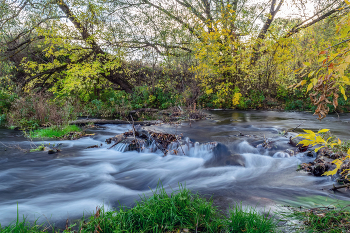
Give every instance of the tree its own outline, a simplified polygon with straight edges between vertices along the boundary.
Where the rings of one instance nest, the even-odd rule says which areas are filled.
[[[2,49],[4,58],[11,58],[29,46],[34,44],[39,47],[44,46],[43,54],[47,59],[42,63],[27,60],[23,74],[27,77],[21,81],[23,86],[39,79],[44,82],[50,79],[54,80],[57,76],[63,72],[68,76],[70,75],[76,78],[79,71],[79,76],[89,77],[95,81],[102,78],[120,86],[120,88],[130,93],[132,92],[132,86],[126,78],[125,73],[129,71],[127,65],[116,52],[112,53],[108,52],[103,49],[103,45],[96,42],[102,38],[103,30],[96,29],[101,23],[97,15],[102,12],[103,8],[98,5],[79,3],[75,7],[87,9],[79,13],[78,17],[64,1],[48,1],[36,2],[26,1],[18,3],[17,11],[12,12],[12,16],[5,19],[2,24],[9,26],[4,28],[4,32],[2,40]],[[30,11],[34,14],[29,16],[31,20],[29,24],[24,23],[25,29],[20,31],[17,27],[9,27],[16,22],[23,25],[23,22],[16,17],[26,13]],[[75,30],[65,22],[61,21],[62,17],[68,19],[73,25]],[[42,13],[47,13],[49,17],[41,17]],[[39,10],[36,14],[32,12],[33,8]],[[14,3],[8,2],[8,9]],[[90,71],[95,70],[91,73],[86,73]],[[17,33],[13,36],[13,31]]]

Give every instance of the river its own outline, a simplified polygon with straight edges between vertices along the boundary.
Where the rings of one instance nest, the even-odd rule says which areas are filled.
[[[310,113],[262,111],[209,111],[208,119],[195,122],[185,122],[180,125],[166,124],[145,128],[171,133],[181,133],[192,141],[201,143],[185,151],[185,155],[168,155],[164,157],[162,153],[142,152],[121,152],[115,149],[109,149],[104,140],[131,129],[131,125],[107,125],[103,128],[89,130],[94,136],[71,141],[37,140],[32,142],[22,136],[22,132],[0,128],[0,223],[5,226],[16,219],[17,205],[20,216],[26,216],[30,222],[38,218],[42,221],[48,220],[52,223],[63,223],[67,218],[74,219],[90,214],[99,206],[103,204],[106,208],[114,208],[120,205],[132,206],[143,194],[150,195],[160,182],[169,191],[177,189],[179,182],[194,191],[208,197],[212,196],[215,204],[224,209],[238,202],[248,205],[274,210],[283,204],[311,205],[308,198],[320,199],[320,197],[350,201],[350,193],[345,191],[334,193],[328,190],[334,182],[330,177],[313,177],[304,172],[296,172],[298,164],[314,160],[303,153],[290,157],[282,151],[293,148],[288,144],[289,139],[279,132],[292,129],[302,124],[296,131],[303,129],[317,130],[327,128],[342,139],[350,139],[350,114],[331,115],[320,122]],[[43,144],[61,144],[62,151],[57,154],[48,154],[44,152],[25,153],[20,149],[26,149]],[[215,152],[208,146],[201,144],[214,141],[221,143],[222,147]],[[265,138],[273,141],[271,149],[265,149],[258,146]],[[230,158],[213,160],[217,153]],[[98,145],[102,143],[103,147],[87,149],[88,146]]]

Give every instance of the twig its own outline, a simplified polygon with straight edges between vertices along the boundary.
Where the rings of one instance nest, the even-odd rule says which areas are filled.
[[[289,132],[293,132],[304,123],[304,121],[301,123],[291,131]],[[288,132],[288,131],[287,130],[287,132]]]
[[[114,147],[118,144],[122,142],[123,140],[119,142],[117,142],[110,147],[106,149],[108,149],[108,150],[113,148]]]

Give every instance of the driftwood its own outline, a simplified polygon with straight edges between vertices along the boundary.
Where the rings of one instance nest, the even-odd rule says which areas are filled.
[[[97,119],[80,119],[82,120],[78,120],[72,121],[68,124],[73,125],[82,125],[82,126],[93,123],[94,124],[132,124],[132,122],[120,120],[115,120]],[[141,125],[146,126],[153,125],[161,123],[160,121],[135,121],[134,124],[137,125]]]

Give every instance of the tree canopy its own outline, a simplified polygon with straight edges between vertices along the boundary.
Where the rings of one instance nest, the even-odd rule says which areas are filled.
[[[219,97],[217,101],[225,102],[224,97],[229,92],[244,92],[252,88],[270,87],[274,85],[289,85],[295,83],[300,76],[293,71],[304,68],[305,62],[318,56],[320,45],[325,47],[332,41],[337,42],[334,27],[335,21],[347,14],[349,6],[345,2],[337,0],[267,0],[259,1],[237,0],[94,0],[87,1],[38,0],[6,0],[1,2],[0,21],[1,28],[0,53],[2,64],[13,64],[16,68],[16,74],[13,78],[23,89],[50,88],[54,92],[64,94],[79,88],[92,89],[110,87],[132,93],[135,86],[145,83],[159,82],[161,76],[168,75],[175,77],[186,76],[207,93],[217,92]],[[170,82],[179,81],[179,79],[172,78]]]

